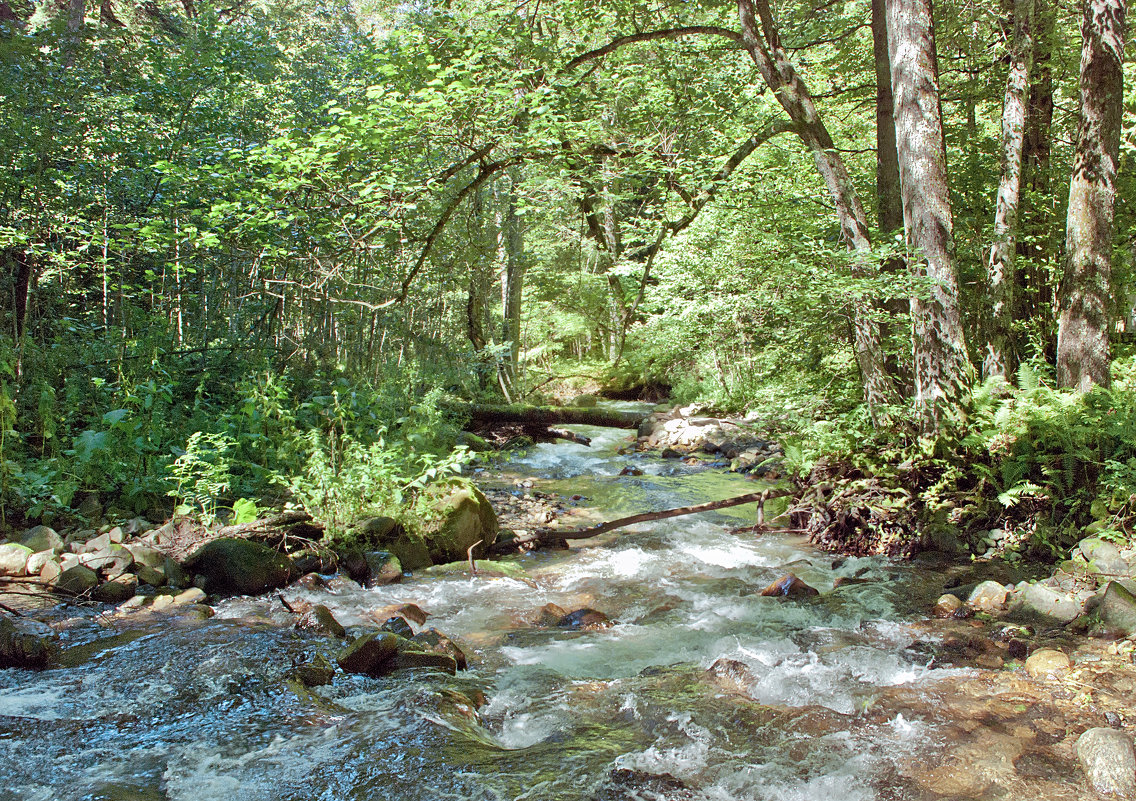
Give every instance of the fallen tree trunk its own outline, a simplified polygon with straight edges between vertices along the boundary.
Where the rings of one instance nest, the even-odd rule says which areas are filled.
[[[643,412],[625,412],[593,408],[529,406],[520,404],[505,405],[477,405],[455,410],[469,415],[472,425],[495,425],[516,424],[547,427],[568,424],[582,424],[635,430],[646,416]]]
[[[768,488],[760,492],[750,493],[718,501],[660,511],[643,513],[621,518],[586,528],[566,531],[550,529],[543,529],[536,531],[530,536],[501,543],[502,549],[523,548],[526,544],[551,543],[569,540],[591,538],[610,531],[639,523],[665,519],[711,511],[752,503],[758,503],[756,526],[764,526],[764,503],[771,499],[795,494],[792,490]]]

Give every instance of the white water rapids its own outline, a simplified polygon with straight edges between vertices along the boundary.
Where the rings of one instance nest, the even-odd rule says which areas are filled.
[[[644,524],[572,550],[519,556],[531,580],[477,576],[418,577],[387,587],[329,592],[288,588],[284,596],[326,604],[345,626],[376,626],[367,612],[392,603],[413,602],[470,654],[470,670],[455,677],[401,674],[379,679],[339,674],[331,685],[298,692],[282,680],[295,658],[320,651],[334,656],[337,644],[292,631],[290,616],[273,597],[223,600],[210,621],[175,618],[159,624],[78,620],[63,635],[84,652],[74,665],[38,673],[0,669],[0,799],[151,801],[373,800],[600,801],[647,799],[862,801],[912,797],[895,785],[895,765],[935,740],[932,725],[880,701],[890,687],[929,685],[941,676],[907,624],[921,606],[916,569],[875,559],[835,560],[786,535],[736,535],[726,529],[752,518],[752,506],[721,513]],[[505,481],[528,476],[542,493],[579,494],[605,518],[726,497],[755,489],[752,481],[718,470],[698,471],[672,461],[617,455],[627,432],[576,427],[593,438],[592,448],[566,443],[539,445],[500,467]],[[598,609],[617,622],[609,629],[585,632],[538,628],[527,623],[545,603]],[[790,569],[822,593],[818,598],[761,598],[760,589]],[[723,658],[741,663],[732,686],[711,680],[706,670]],[[487,701],[474,720],[456,708],[454,699],[481,691]],[[632,458],[642,476],[618,476]],[[840,576],[862,581],[833,589]]]

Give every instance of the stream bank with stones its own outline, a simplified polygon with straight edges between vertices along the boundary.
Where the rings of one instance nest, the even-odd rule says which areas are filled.
[[[42,671],[0,669],[0,799],[487,799],[614,801],[618,799],[1078,799],[1125,777],[1127,732],[1136,718],[1130,641],[1070,637],[1059,624],[1000,621],[995,610],[928,617],[949,583],[958,593],[987,579],[1011,584],[999,565],[962,566],[930,555],[911,563],[823,555],[789,534],[739,535],[729,531],[752,520],[752,506],[646,524],[574,548],[516,556],[471,575],[456,568],[422,571],[401,582],[366,588],[340,575],[290,585],[281,596],[302,617],[321,605],[358,641],[397,617],[416,634],[433,627],[451,637],[469,662],[463,671],[428,666],[371,675],[335,669],[347,641],[324,626],[306,626],[274,596],[187,599],[158,611],[60,609],[43,617],[59,637],[63,664]],[[601,519],[711,500],[756,489],[744,476],[645,454],[621,455],[625,432],[583,428],[593,445],[541,444],[478,478],[493,498],[516,498],[518,513],[540,502],[554,518],[567,507],[580,519]],[[761,591],[791,571],[817,595],[763,596]],[[1069,658],[1030,666],[1025,662],[1046,647]],[[556,615],[594,609],[600,617]]]

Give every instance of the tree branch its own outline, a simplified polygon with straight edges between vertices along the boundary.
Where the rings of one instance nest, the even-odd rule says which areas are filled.
[[[577,56],[566,64],[566,70],[571,71],[583,63],[600,58],[613,52],[625,45],[634,43],[664,39],[675,39],[690,35],[711,35],[724,37],[740,44],[742,40],[741,35],[732,30],[716,26],[686,26],[677,28],[643,32],[619,37],[601,47]]]

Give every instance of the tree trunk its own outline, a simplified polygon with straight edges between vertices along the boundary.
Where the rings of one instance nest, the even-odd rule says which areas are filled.
[[[927,294],[911,298],[915,379],[915,405],[923,431],[936,434],[948,419],[962,417],[961,403],[970,372],[958,298],[958,280],[953,258],[953,237],[930,0],[887,0],[887,20],[906,245],[913,270],[927,279]]]
[[[454,407],[455,413],[469,415],[471,423],[496,425],[505,424],[520,424],[546,427],[568,424],[582,424],[627,429],[636,429],[647,415],[637,412],[623,412],[593,408],[529,406],[520,404],[504,405],[489,405],[479,404],[468,407]]]
[[[503,315],[502,338],[508,347],[507,358],[502,362],[501,379],[512,391],[516,384],[520,355],[521,333],[521,315],[525,269],[523,220],[516,213],[516,189],[517,177],[512,174],[500,233],[504,258],[504,267],[501,277],[501,288]]]
[[[768,86],[796,126],[795,131],[809,150],[835,206],[844,242],[853,255],[853,265],[857,274],[866,274],[875,269],[866,215],[844,163],[817,111],[811,95],[783,49],[767,0],[737,0],[743,45],[757,66]],[[873,418],[877,420],[883,406],[898,403],[899,395],[887,370],[879,325],[872,316],[870,304],[861,300],[853,300],[854,347],[864,386],[864,396]]]
[[[1020,202],[1023,147],[1027,109],[1027,94],[1033,54],[1033,22],[1034,0],[1015,0],[1012,40],[1002,119],[1002,171],[997,195],[993,239],[987,263],[988,289],[990,303],[983,371],[985,377],[1010,375],[1016,367],[1016,354],[1012,341],[1013,299],[1018,211]]]
[[[885,236],[903,228],[903,216],[894,115],[894,103],[891,82],[890,56],[888,50],[885,0],[872,0],[872,16],[871,20],[877,93],[876,112],[877,167],[876,176],[879,230]]]
[[[1078,129],[1070,187],[1066,234],[1066,260],[1060,295],[1057,352],[1057,380],[1061,386],[1087,392],[1093,385],[1109,386],[1110,344],[1109,340],[1111,260],[1116,178],[1123,100],[1123,54],[1125,34],[1126,0],[1084,0],[1080,77],[1081,119]]]

